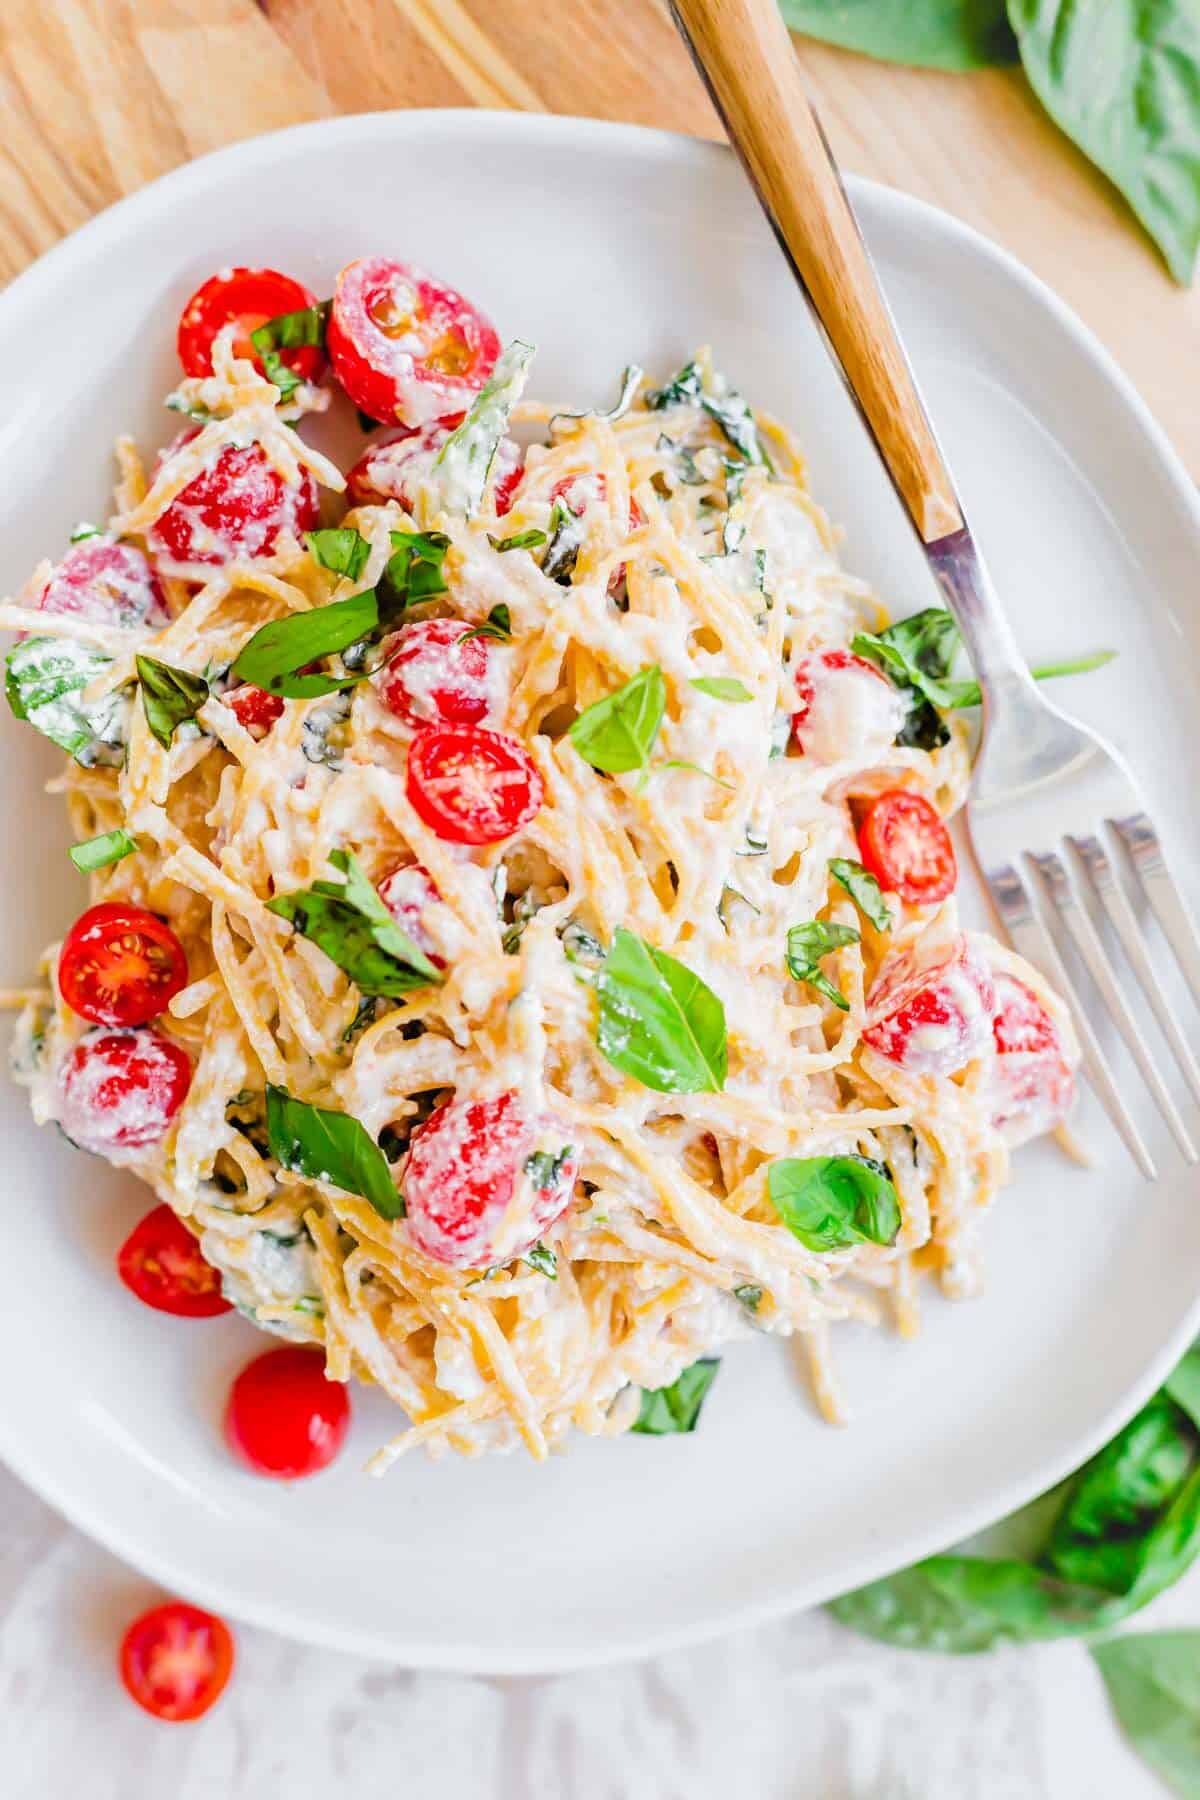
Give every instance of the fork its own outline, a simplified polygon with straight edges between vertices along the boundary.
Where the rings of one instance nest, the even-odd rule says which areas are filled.
[[[1187,1162],[1198,1155],[1104,945],[1095,920],[1106,920],[1194,1097],[1200,1101],[1200,1070],[1160,981],[1126,884],[1143,893],[1196,999],[1200,1003],[1200,936],[1180,889],[1169,873],[1157,831],[1124,758],[1098,734],[1074,720],[1045,698],[1029,673],[974,540],[818,119],[807,98],[789,35],[773,0],[670,0],[672,12],[790,266],[808,299],[963,636],[982,690],[984,724],[966,811],[972,845],[1004,929],[1016,950],[1046,974],[1071,1007],[1090,1084],[1145,1177],[1158,1173],[1059,949],[1067,943],[1121,1037]]]

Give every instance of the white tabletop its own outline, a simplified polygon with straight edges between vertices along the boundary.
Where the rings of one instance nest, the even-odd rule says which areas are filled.
[[[0,1794],[7,1800],[165,1800],[257,1800],[327,1794],[431,1800],[695,1800],[741,1794],[759,1800],[1162,1800],[1164,1791],[1125,1746],[1109,1718],[1100,1680],[1082,1646],[1068,1643],[963,1660],[889,1651],[854,1638],[819,1612],[653,1661],[555,1678],[499,1680],[426,1674],[296,1645],[257,1629],[238,1630],[238,1668],[220,1705],[200,1723],[173,1727],[149,1720],[123,1696],[114,1666],[124,1624],[160,1595],[146,1580],[83,1538],[12,1477],[0,1470]],[[1133,1626],[1200,1624],[1200,1568]]]

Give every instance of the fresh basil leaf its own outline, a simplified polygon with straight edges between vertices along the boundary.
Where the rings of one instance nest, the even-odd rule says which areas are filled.
[[[368,560],[371,546],[366,538],[353,527],[342,526],[305,532],[305,542],[314,559],[323,567],[341,576],[357,581]]]
[[[557,1257],[555,1251],[538,1240],[523,1255],[521,1260],[551,1280],[557,1280],[558,1275]]]
[[[646,393],[646,405],[653,410],[663,410],[676,405],[698,406],[708,413],[728,440],[747,462],[767,467],[771,466],[761,443],[752,411],[740,393],[733,389],[723,375],[713,370],[706,386],[696,362],[687,363],[663,388]]]
[[[123,829],[117,828],[71,846],[67,853],[75,867],[82,872],[89,873],[114,864],[137,851],[137,840]]]
[[[706,696],[723,701],[737,704],[752,702],[754,697],[742,682],[734,677],[717,677],[689,678],[689,685]]]
[[[394,1220],[404,1216],[404,1199],[396,1187],[385,1156],[358,1120],[341,1112],[319,1108],[291,1096],[283,1088],[268,1084],[266,1091],[266,1114],[270,1152],[283,1168],[365,1198],[383,1219]]]
[[[727,1073],[727,1043],[724,1007],[718,996],[684,964],[647,944],[621,926],[596,977],[598,1000],[597,1044],[610,1064],[657,1092],[687,1092],[722,1091]]]
[[[639,1416],[631,1428],[633,1432],[651,1435],[671,1435],[695,1431],[704,1401],[718,1371],[720,1358],[705,1357],[690,1365],[670,1386],[656,1390],[643,1390]]]
[[[529,1177],[535,1191],[552,1190],[558,1182],[566,1165],[574,1153],[574,1146],[566,1145],[557,1153],[540,1151],[532,1153],[524,1162],[524,1171]]]
[[[822,1253],[869,1242],[887,1246],[894,1242],[901,1226],[901,1214],[895,1188],[885,1168],[858,1154],[784,1159],[771,1163],[767,1175],[768,1196],[783,1223],[808,1249]]]
[[[781,11],[790,28],[805,35],[888,62],[951,70],[964,70],[1017,60],[1017,43],[1007,18],[1005,0],[780,0]]]
[[[1200,1795],[1200,1631],[1179,1630],[1135,1634],[1088,1646],[1101,1675],[1117,1719],[1134,1748],[1175,1794],[1194,1800]]]
[[[331,305],[327,300],[313,307],[301,309],[274,317],[252,332],[250,340],[262,363],[266,376],[279,390],[281,401],[289,399],[304,382],[280,357],[278,350],[312,346],[323,347]]]
[[[669,457],[675,466],[674,472],[679,484],[689,486],[707,486],[711,478],[701,470],[692,451],[687,444],[671,438],[663,432],[656,441],[655,450]]]
[[[666,684],[660,667],[649,664],[618,689],[587,707],[572,723],[568,735],[578,754],[593,767],[608,773],[630,772],[645,767],[659,731],[666,704]]]
[[[340,601],[268,622],[252,635],[233,662],[231,675],[285,698],[314,698],[347,688],[364,678],[363,671],[343,679],[299,672],[313,661],[343,651],[379,625],[379,607],[375,590],[367,590]]]
[[[546,532],[537,528],[530,528],[506,537],[498,538],[488,533],[489,542],[495,551],[502,553],[517,549],[530,549],[539,547],[547,543],[548,537]]]
[[[6,658],[5,693],[14,716],[32,725],[83,766],[119,766],[125,758],[131,697],[127,689],[116,690],[95,703],[84,702],[83,691],[111,665],[111,658],[77,640],[31,637],[14,645]]]
[[[574,572],[579,551],[584,542],[583,513],[576,513],[562,497],[554,502],[550,517],[550,532],[548,546],[542,562],[542,572],[547,578],[565,585],[569,583]]]
[[[465,633],[462,641],[472,638],[489,638],[502,643],[512,642],[511,616],[509,608],[503,603],[499,603],[490,610],[485,621]]]
[[[209,686],[206,679],[139,653],[135,660],[145,716],[152,735],[166,749],[170,749],[175,731],[180,725],[194,719],[196,713],[209,697]]]
[[[1030,671],[1034,679],[1039,681],[1088,672],[1104,667],[1115,659],[1118,653],[1114,650],[1105,649],[1056,663],[1034,666]],[[953,704],[956,708],[967,708],[980,705],[982,697],[978,682],[972,680],[952,683],[954,695]]]
[[[763,1297],[763,1288],[755,1284],[740,1284],[733,1289],[733,1293],[736,1299],[751,1312],[756,1312]]]
[[[787,933],[786,963],[792,978],[816,989],[841,1010],[849,1011],[849,1004],[838,988],[820,971],[819,960],[836,949],[861,940],[861,934],[856,928],[826,921],[809,921],[792,926]]]
[[[507,428],[512,408],[522,393],[535,351],[532,346],[517,339],[504,350],[459,427],[445,440],[434,461],[432,475],[443,510],[470,516],[479,511],[495,452]]]
[[[989,1560],[948,1553],[934,1557],[835,1599],[829,1609],[849,1629],[896,1647],[960,1655],[984,1651],[1006,1643],[1026,1643],[1073,1635],[1093,1629],[1104,1621],[1110,1603],[1106,1595],[1061,1582],[1020,1560]]]
[[[1008,10],[1026,75],[1039,99],[1062,130],[1118,188],[1159,247],[1175,279],[1184,286],[1193,281],[1200,238],[1200,16],[1193,0],[1155,0],[1155,4],[1114,4],[1112,0],[1009,0]]]
[[[549,422],[552,431],[560,420],[571,422],[594,418],[615,422],[625,415],[632,403],[645,371],[634,363],[625,367],[622,373],[620,394],[615,405],[607,411],[591,409],[576,413],[562,412],[553,414]]]
[[[879,882],[861,864],[850,859],[834,858],[829,861],[829,872],[849,894],[865,917],[882,933],[890,930],[894,917],[884,902]]]
[[[398,530],[389,533],[393,554],[389,559],[381,586],[384,602],[381,612],[382,623],[390,623],[395,616],[408,608],[448,592],[443,570],[444,556],[451,540],[440,532],[411,532]]]
[[[296,931],[318,945],[366,994],[395,997],[442,980],[439,971],[395,921],[353,855],[335,849],[328,860],[344,874],[344,882],[317,881],[311,887],[266,901],[267,909],[289,922]]]

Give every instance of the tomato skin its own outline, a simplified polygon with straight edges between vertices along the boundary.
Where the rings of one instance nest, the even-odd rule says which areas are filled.
[[[423,822],[447,841],[478,845],[502,841],[520,830],[538,813],[545,792],[541,773],[520,742],[511,735],[475,726],[426,727],[418,731],[409,747],[406,789],[409,801]]]
[[[792,736],[799,752],[821,763],[833,763],[845,756],[848,742],[863,762],[883,754],[892,745],[904,721],[904,703],[894,687],[874,665],[845,648],[812,652],[798,659],[793,671],[797,705],[792,717]]]
[[[860,856],[864,865],[876,878],[885,892],[893,892],[910,904],[933,904],[950,896],[957,883],[957,868],[953,845],[939,814],[928,800],[910,788],[896,788],[881,793],[868,808],[859,827]]]
[[[490,321],[459,294],[411,265],[379,256],[350,262],[337,277],[327,335],[327,347],[337,379],[357,408],[383,423],[417,426],[466,410],[490,374],[499,355],[500,341]]]
[[[225,1438],[237,1456],[257,1473],[283,1480],[301,1479],[327,1467],[340,1451],[349,1427],[351,1408],[346,1387],[326,1377],[323,1351],[306,1346],[288,1345],[264,1353],[245,1365],[232,1384],[225,1415]]]
[[[490,638],[471,634],[471,624],[458,619],[436,618],[407,624],[390,640],[388,661],[374,681],[380,699],[388,709],[414,727],[433,723],[476,724],[489,713],[492,697],[491,673],[496,645]]]
[[[227,1625],[218,1617],[176,1599],[151,1608],[132,1622],[125,1632],[119,1651],[119,1669],[126,1691],[137,1704],[153,1716],[166,1722],[189,1722],[202,1716],[218,1700],[228,1681],[235,1662],[234,1641]]]
[[[104,902],[89,908],[77,919],[64,940],[59,958],[58,983],[63,999],[77,1014],[95,1024],[126,1026],[142,1025],[159,1015],[187,982],[187,962],[183,947],[170,927],[152,913],[124,902]]]
[[[79,1147],[105,1157],[116,1151],[144,1148],[163,1137],[187,1095],[192,1073],[192,1063],[183,1048],[150,1028],[123,1031],[93,1030],[83,1035],[59,1069],[59,1123],[66,1136]]]
[[[160,582],[144,552],[135,545],[98,535],[71,546],[53,570],[36,603],[38,610],[57,615],[72,615],[104,625],[125,626],[144,625],[154,630],[165,626],[170,620]]]
[[[378,885],[378,894],[394,919],[436,968],[446,968],[446,961],[438,952],[432,938],[422,922],[426,907],[441,902],[442,897],[427,869],[421,864],[407,864],[393,868]]]
[[[234,343],[235,354],[253,361],[260,374],[265,373],[261,360],[250,340],[253,331],[277,316],[317,306],[317,299],[302,283],[269,268],[236,267],[213,274],[187,301],[180,318],[177,335],[178,357],[188,377],[203,377],[213,373],[212,346],[217,334],[232,322],[237,328]],[[281,361],[306,382],[317,382],[325,367],[326,357],[317,345],[279,350]]]
[[[972,941],[961,934],[932,942],[922,941],[887,958],[867,998],[867,1023],[862,1034],[863,1043],[910,1073],[946,1076],[988,1053],[991,1044],[995,991],[990,968]]]
[[[283,699],[251,684],[244,684],[225,693],[222,697],[225,705],[231,709],[241,725],[254,736],[265,735],[284,713]]]
[[[188,565],[219,566],[230,561],[270,555],[284,530],[297,538],[317,524],[320,509],[316,482],[305,468],[296,487],[285,483],[258,443],[239,448],[228,444],[180,492],[148,530],[147,542],[166,570]],[[164,454],[164,461],[198,435],[195,430],[182,433]]]
[[[411,514],[415,508],[420,485],[430,475],[437,453],[461,419],[437,419],[415,429],[406,429],[368,447],[347,475],[347,493],[352,505],[381,504],[394,499]],[[521,449],[512,439],[505,437],[498,444],[489,474],[496,513],[501,517],[509,510],[525,472]]]
[[[455,1099],[442,1105],[412,1135],[401,1181],[406,1203],[405,1228],[420,1250],[433,1260],[456,1267],[482,1267],[514,1259],[528,1249],[568,1206],[578,1171],[577,1159],[568,1157],[550,1186],[530,1191],[525,1219],[515,1222],[506,1216],[528,1157],[549,1135],[557,1139],[556,1150],[567,1147],[567,1129],[549,1118],[530,1120],[515,1090],[484,1099]]]
[[[1006,970],[997,968],[994,973],[996,1009],[992,1028],[996,1053],[983,1088],[992,1122],[1013,1149],[1053,1129],[1068,1116],[1074,1103],[1076,1088],[1074,1072],[1057,1023],[1034,990]]]
[[[231,1310],[231,1303],[222,1296],[220,1274],[204,1259],[196,1237],[165,1202],[150,1210],[124,1241],[117,1255],[116,1266],[119,1279],[140,1301],[155,1310],[183,1317],[213,1317]]]

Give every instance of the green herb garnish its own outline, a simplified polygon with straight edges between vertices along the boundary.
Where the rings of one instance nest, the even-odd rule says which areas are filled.
[[[123,829],[118,828],[72,845],[67,853],[77,869],[86,874],[114,864],[137,851],[137,840]]]
[[[170,749],[175,731],[179,726],[194,719],[196,713],[209,697],[209,684],[204,678],[139,653],[135,660],[145,716],[152,735],[166,749]]]
[[[276,897],[266,903],[267,909],[288,921],[296,931],[318,945],[366,995],[395,997],[442,980],[442,975],[394,919],[352,854],[335,849],[328,860],[344,875],[344,882],[318,881],[309,888]]]
[[[724,1006],[718,996],[691,970],[671,956],[649,945],[621,926],[595,979],[598,1001],[597,1046],[612,1065],[655,1091],[685,1093],[723,1090],[727,1073],[727,1042]]]
[[[578,754],[593,767],[608,773],[628,772],[645,767],[658,734],[666,704],[666,684],[660,667],[653,664],[642,669],[620,688],[586,708],[571,725],[568,735]]]
[[[305,542],[314,559],[323,567],[341,576],[357,581],[368,560],[371,546],[366,538],[353,527],[343,526],[304,532]]]
[[[289,399],[304,382],[281,358],[278,350],[305,347],[323,347],[331,305],[327,300],[315,306],[276,316],[252,332],[250,340],[260,359],[266,376],[279,390],[281,401]]]
[[[268,1084],[266,1091],[266,1115],[270,1151],[282,1167],[367,1199],[381,1217],[392,1221],[404,1215],[404,1201],[393,1181],[386,1158],[360,1122],[347,1114],[317,1107],[290,1096],[284,1089]]]
[[[819,1254],[868,1242],[887,1246],[894,1242],[902,1220],[895,1188],[885,1167],[869,1159],[855,1155],[784,1159],[771,1164],[767,1173],[768,1196],[782,1221],[807,1248]]]
[[[650,1435],[669,1435],[689,1433],[695,1430],[705,1398],[716,1376],[719,1366],[719,1358],[705,1357],[690,1365],[670,1386],[655,1390],[642,1390],[641,1406],[637,1420],[630,1429],[634,1432]]]
[[[861,935],[856,928],[826,921],[810,921],[792,926],[787,933],[786,964],[792,978],[814,988],[841,1010],[849,1011],[849,1004],[838,988],[820,970],[819,961],[834,950],[859,941]]]
[[[850,859],[834,858],[829,861],[829,872],[849,894],[865,917],[881,932],[889,931],[893,922],[893,915],[884,902],[879,882],[861,864]]]
[[[690,678],[689,685],[704,695],[719,700],[735,704],[752,702],[754,696],[739,679],[730,677],[700,677]]]

